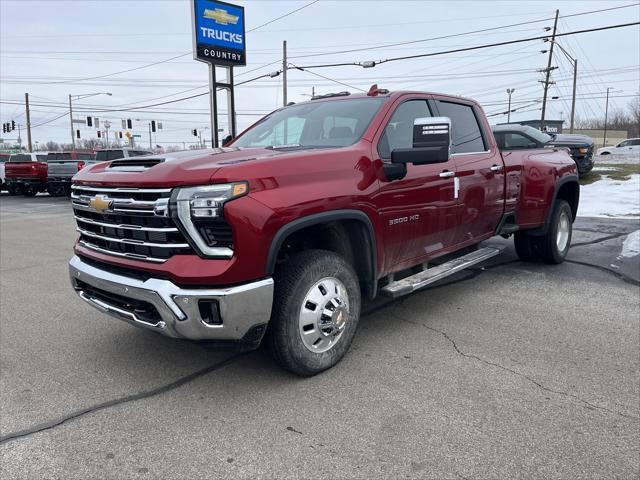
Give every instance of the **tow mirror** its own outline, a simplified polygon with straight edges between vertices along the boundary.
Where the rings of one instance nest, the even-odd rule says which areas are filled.
[[[431,117],[427,118],[419,118],[414,121],[413,130],[413,148],[402,148],[394,149],[391,153],[391,157],[392,163],[401,164],[411,163],[417,165],[440,163],[444,163],[448,161],[450,156],[451,140],[451,120],[447,117]]]

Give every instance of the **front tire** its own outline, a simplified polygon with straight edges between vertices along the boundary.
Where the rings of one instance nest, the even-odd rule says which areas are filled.
[[[293,256],[276,271],[275,282],[274,305],[267,338],[268,346],[276,362],[285,369],[302,376],[312,376],[332,367],[341,360],[349,348],[356,331],[361,309],[361,296],[358,278],[351,265],[335,253],[321,250],[308,250]]]

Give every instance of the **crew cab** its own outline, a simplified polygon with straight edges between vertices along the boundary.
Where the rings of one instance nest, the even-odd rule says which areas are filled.
[[[38,192],[45,191],[47,187],[47,176],[48,172],[47,157],[47,152],[36,152],[32,153],[21,153],[11,155],[5,165],[5,179],[8,191],[10,195],[18,195],[23,194],[27,196],[35,196]]]
[[[87,165],[95,162],[95,154],[89,151],[70,151],[66,152],[50,152],[47,156],[48,170],[47,191],[52,196],[65,195],[70,195],[71,179],[76,173]]]
[[[473,100],[435,93],[388,91],[373,86],[367,94],[336,94],[281,108],[259,120],[226,147],[104,162],[83,169],[73,178],[72,201],[79,236],[70,265],[71,285],[85,302],[105,313],[145,329],[222,348],[253,349],[265,339],[277,363],[291,371],[308,377],[333,366],[346,354],[356,331],[363,302],[379,295],[398,297],[432,284],[450,274],[500,254],[500,249],[481,244],[495,235],[514,236],[517,253],[523,260],[561,263],[567,254],[580,195],[576,165],[564,148],[500,152],[482,108]]]
[[[501,124],[491,126],[499,148],[507,151],[527,149],[550,148],[567,148],[575,162],[577,166],[579,177],[584,176],[593,169],[594,163],[593,157],[594,151],[594,141],[590,137],[583,135],[565,134],[545,133],[531,126],[515,124]]]

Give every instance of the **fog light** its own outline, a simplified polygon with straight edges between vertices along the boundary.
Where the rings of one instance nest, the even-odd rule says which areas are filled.
[[[218,300],[200,300],[198,304],[200,316],[203,322],[208,325],[222,325],[222,319],[220,313]]]

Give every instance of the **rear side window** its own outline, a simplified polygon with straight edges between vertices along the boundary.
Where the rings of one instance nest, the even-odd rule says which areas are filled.
[[[37,161],[42,162],[46,162],[48,158],[47,155],[36,155]]]
[[[444,101],[437,101],[438,109],[440,115],[451,119],[452,127],[452,153],[469,153],[486,151],[486,146],[479,123],[472,107],[467,105]]]
[[[630,140],[629,143],[630,146],[640,146],[640,139],[633,139],[635,140]]]
[[[387,159],[391,158],[391,153],[394,149],[403,148],[411,148],[413,145],[413,128],[414,122],[417,118],[432,117],[426,100],[409,100],[398,106],[390,119],[378,144],[378,152],[383,159]]]
[[[81,153],[77,154],[77,159],[80,160],[92,160],[94,159],[94,155],[86,153]]]

